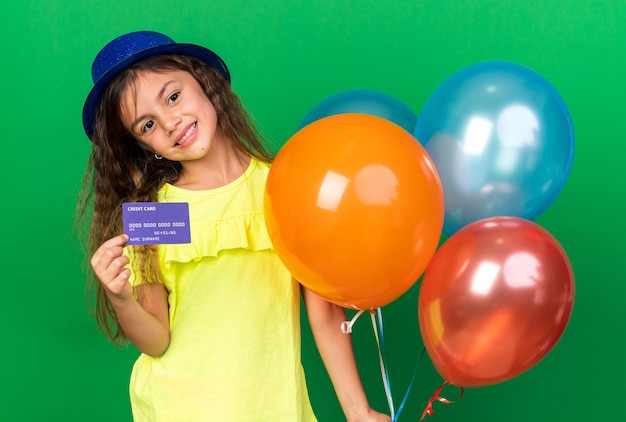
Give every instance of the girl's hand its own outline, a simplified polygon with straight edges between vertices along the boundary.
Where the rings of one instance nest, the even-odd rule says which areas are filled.
[[[113,306],[119,323],[127,337],[141,352],[153,357],[161,357],[170,345],[169,312],[167,294],[164,285],[157,283],[142,284],[137,288],[142,290],[139,301],[133,297],[133,288],[129,282],[131,271],[124,267],[131,261],[123,253],[124,244],[129,240],[127,235],[119,235],[103,243],[96,251],[90,261],[92,268],[103,286],[109,302]]]
[[[105,289],[109,297],[121,299],[126,299],[132,297],[132,288],[128,281],[130,276],[130,270],[124,267],[129,263],[129,258],[123,255],[123,246],[128,240],[127,235],[123,234],[106,241],[99,247],[91,258],[90,263],[96,275]]]
[[[390,416],[378,412],[370,408],[367,414],[355,417],[349,418],[347,422],[391,422]]]

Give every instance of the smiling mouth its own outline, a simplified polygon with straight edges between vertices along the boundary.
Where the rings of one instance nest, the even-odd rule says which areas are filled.
[[[187,130],[180,139],[175,145],[175,146],[179,146],[184,145],[187,140],[195,131],[197,126],[197,122],[196,122],[187,129]]]

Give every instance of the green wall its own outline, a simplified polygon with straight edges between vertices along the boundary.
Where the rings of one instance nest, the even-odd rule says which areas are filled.
[[[0,421],[128,421],[127,382],[136,351],[116,349],[100,335],[84,307],[82,255],[70,233],[76,194],[89,146],[81,125],[81,107],[91,84],[89,70],[93,56],[104,43],[121,33],[144,28],[166,32],[178,41],[204,44],[221,54],[232,71],[234,87],[276,149],[288,139],[305,113],[317,102],[334,93],[354,88],[368,88],[389,93],[419,112],[429,94],[443,79],[462,67],[484,60],[506,60],[529,66],[552,82],[569,105],[576,131],[576,154],[571,175],[561,194],[538,222],[560,240],[574,267],[577,289],[573,318],[559,343],[537,366],[511,381],[488,387],[469,389],[459,402],[448,406],[436,402],[434,420],[529,421],[626,420],[626,408],[621,404],[626,366],[623,349],[626,345],[626,274],[624,263],[626,224],[623,215],[626,192],[624,179],[626,88],[624,78],[626,34],[626,2],[614,0],[474,0],[301,0],[237,0],[177,2],[173,0],[48,1],[6,1],[0,11],[2,64],[0,68],[2,164],[0,170],[6,191],[2,201],[2,288],[0,352]],[[383,310],[393,398],[398,405],[416,368],[419,372],[400,421],[417,421],[429,397],[442,381],[426,356],[419,361],[422,345],[417,326],[417,285]],[[305,323],[303,357],[314,405],[322,422],[343,419]],[[373,405],[384,411],[386,405],[370,319],[364,316],[355,326],[355,347],[364,383]],[[458,393],[453,387],[444,393],[453,399]]]

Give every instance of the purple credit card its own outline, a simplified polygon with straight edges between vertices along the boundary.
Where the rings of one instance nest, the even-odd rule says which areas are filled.
[[[133,202],[131,203],[123,203],[123,217],[124,233],[129,236],[129,241],[125,244],[130,245],[173,244],[190,243],[189,207],[188,203]]]

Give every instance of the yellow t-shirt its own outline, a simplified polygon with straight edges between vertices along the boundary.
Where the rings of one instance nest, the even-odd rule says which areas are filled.
[[[130,384],[131,405],[135,421],[159,421],[192,422],[196,421],[243,422],[257,421],[316,422],[309,400],[300,355],[299,287],[274,252],[265,224],[263,212],[263,192],[270,165],[252,159],[249,167],[241,177],[226,186],[206,191],[192,191],[165,184],[159,193],[159,202],[189,202],[191,244],[158,245],[159,259],[168,293],[171,343],[165,354],[158,359],[141,354],[133,368]]]

